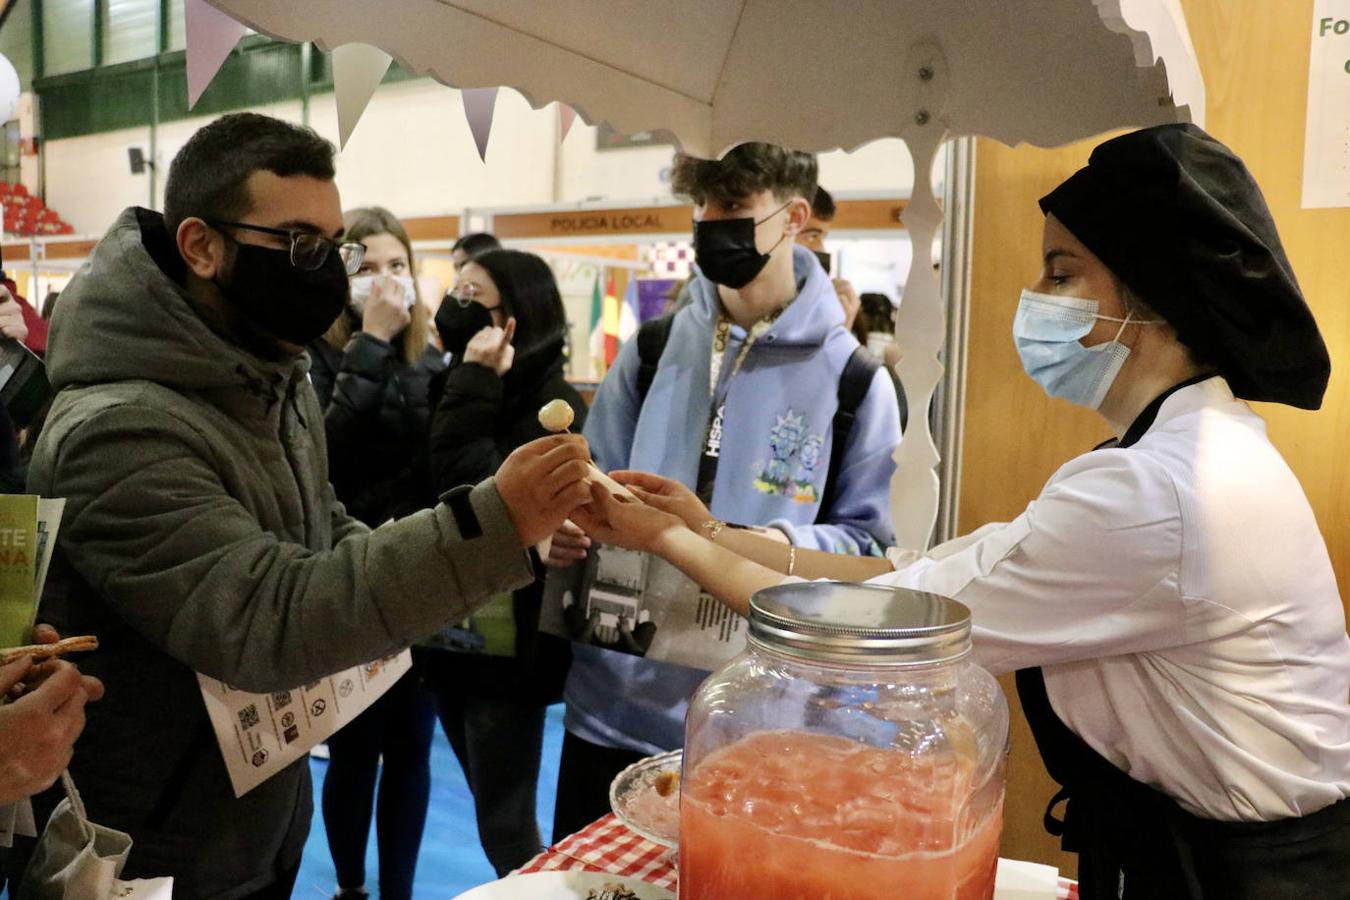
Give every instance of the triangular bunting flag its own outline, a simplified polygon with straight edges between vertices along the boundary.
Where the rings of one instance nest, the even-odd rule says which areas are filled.
[[[381,49],[365,44],[345,44],[332,50],[332,69],[340,138],[340,147],[344,148],[347,141],[392,62],[392,57]]]
[[[484,88],[462,89],[462,97],[465,114],[481,159],[485,162],[486,150],[492,125],[498,88]]]
[[[188,87],[188,109],[193,108],[232,50],[247,31],[246,27],[203,0],[185,0],[184,15],[186,38],[186,64]]]
[[[576,116],[576,111],[569,105],[565,103],[559,103],[560,143],[566,139],[575,120]]]

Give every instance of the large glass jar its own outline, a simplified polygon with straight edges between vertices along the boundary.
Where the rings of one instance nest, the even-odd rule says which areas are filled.
[[[1007,703],[995,679],[970,661],[970,611],[952,599],[910,590],[813,581],[767,589],[752,597],[747,651],[710,677],[698,691],[688,711],[682,779],[679,859],[681,900],[815,900],[832,897],[922,900],[982,900],[992,897],[1001,825],[1008,726]]]

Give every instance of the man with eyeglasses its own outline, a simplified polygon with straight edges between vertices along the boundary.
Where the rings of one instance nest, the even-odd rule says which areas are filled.
[[[289,897],[312,815],[308,764],[303,759],[237,799],[234,795],[198,689],[198,672],[251,692],[282,692],[393,652],[465,615],[480,601],[530,582],[535,561],[527,551],[586,499],[586,444],[577,436],[557,436],[520,448],[491,480],[447,493],[437,506],[370,530],[347,515],[328,484],[322,413],[306,377],[309,361],[301,348],[324,332],[348,300],[348,275],[360,266],[363,245],[345,241],[331,145],[309,130],[252,113],[226,116],[196,132],[176,157],[168,176],[164,215],[138,208],[125,211],[66,290],[54,320],[47,362],[56,397],[32,461],[29,490],[68,500],[41,613],[65,634],[97,634],[101,647],[81,661],[82,670],[105,681],[108,699],[90,714],[70,767],[93,821],[131,833],[135,844],[122,877],[174,876],[176,898]]]

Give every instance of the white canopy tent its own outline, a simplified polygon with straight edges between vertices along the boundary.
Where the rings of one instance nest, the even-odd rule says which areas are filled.
[[[381,0],[379,7],[340,0],[191,0],[211,6],[259,32],[290,41],[312,41],[326,51],[353,44],[377,46],[412,71],[462,89],[513,87],[537,108],[555,100],[568,104],[591,124],[606,123],[619,132],[668,131],[686,152],[712,158],[745,141],[767,141],[810,151],[849,149],[882,137],[902,137],[912,152],[916,184],[903,220],[911,235],[914,255],[896,330],[904,355],[898,370],[911,404],[910,428],[899,449],[891,493],[899,546],[923,549],[931,538],[939,507],[938,456],[926,413],[941,375],[946,315],[932,270],[932,243],[943,216],[930,186],[934,153],[945,138],[986,135],[1008,144],[1058,145],[1121,127],[1204,120],[1204,87],[1178,0],[1046,0],[974,3],[967,0],[569,0]],[[466,103],[476,134],[490,126],[491,95],[487,92]],[[354,105],[359,113],[384,67],[368,64]]]

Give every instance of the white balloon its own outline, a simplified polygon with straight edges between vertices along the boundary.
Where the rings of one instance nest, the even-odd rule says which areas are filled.
[[[14,66],[4,55],[0,53],[0,125],[14,118],[16,114],[21,88],[19,76]]]

